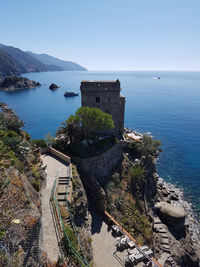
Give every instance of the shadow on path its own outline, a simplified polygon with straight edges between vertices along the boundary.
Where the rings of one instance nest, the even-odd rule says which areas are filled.
[[[92,222],[91,226],[92,234],[99,233],[100,233],[102,227],[103,221],[103,219],[98,213],[92,205],[90,208],[91,218],[92,216]]]

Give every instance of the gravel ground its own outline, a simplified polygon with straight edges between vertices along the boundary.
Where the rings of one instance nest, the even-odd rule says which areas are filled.
[[[47,254],[48,259],[51,261],[57,261],[58,257],[60,254],[56,234],[49,202],[50,198],[51,192],[56,175],[57,171],[59,176],[67,176],[68,171],[68,167],[55,158],[48,155],[42,155],[43,165],[43,166],[47,165],[46,170],[47,177],[46,180],[46,184],[42,191],[42,218],[41,222],[40,239],[40,246]]]

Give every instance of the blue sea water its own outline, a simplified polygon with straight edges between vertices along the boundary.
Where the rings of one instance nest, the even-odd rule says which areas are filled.
[[[150,131],[155,139],[161,140],[163,152],[160,154],[157,166],[158,174],[167,181],[176,184],[184,189],[186,199],[192,202],[195,210],[200,214],[200,72],[161,72],[157,71],[151,72],[89,72],[49,72],[24,74],[23,76],[40,82],[42,86],[35,89],[29,89],[12,92],[6,92],[0,91],[0,102],[6,102],[20,117],[26,123],[25,129],[31,134],[32,138],[43,138],[49,131],[54,135],[56,130],[67,117],[75,112],[77,108],[81,106],[80,96],[72,98],[64,98],[64,91],[79,91],[81,80],[110,80],[119,79],[121,83],[122,93],[126,98],[125,121],[125,126],[143,133]],[[48,86],[53,82],[63,87],[54,91],[49,90]],[[159,80],[152,78],[158,76],[162,78]]]

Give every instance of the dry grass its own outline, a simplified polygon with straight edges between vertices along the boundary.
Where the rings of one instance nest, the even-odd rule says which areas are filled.
[[[69,213],[66,207],[62,205],[59,205],[59,207],[62,219],[65,220],[69,217]]]

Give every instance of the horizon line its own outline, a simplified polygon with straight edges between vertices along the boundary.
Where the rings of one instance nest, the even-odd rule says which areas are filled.
[[[142,70],[103,70],[104,69],[99,70],[87,69],[87,71],[105,71],[109,72],[110,71],[110,72],[117,71],[121,71],[125,72],[132,71],[139,71],[137,72],[142,71],[158,71],[163,72],[161,71],[166,72],[166,71],[177,72],[200,72],[200,68],[199,70],[166,70],[168,69],[164,70],[159,70],[157,69],[153,70],[155,69],[149,70],[150,69],[144,70],[140,69]]]

